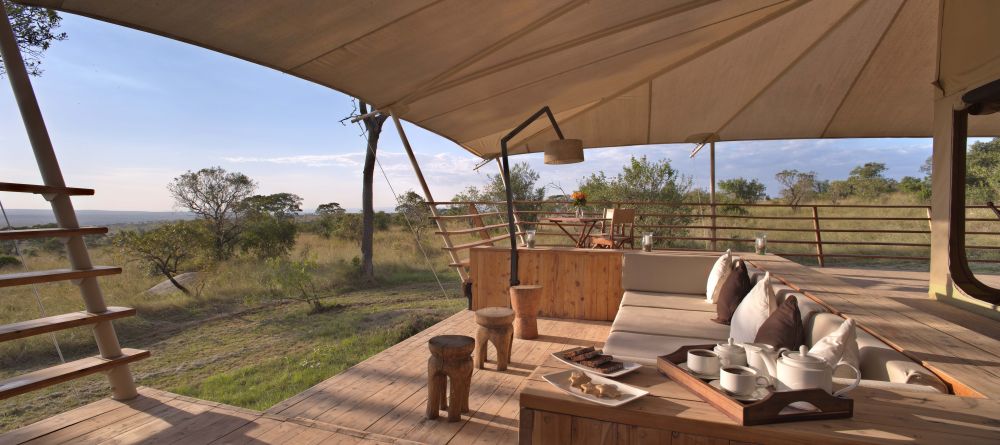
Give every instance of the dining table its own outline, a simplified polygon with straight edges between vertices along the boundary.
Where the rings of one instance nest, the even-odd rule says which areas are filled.
[[[605,218],[591,217],[551,217],[546,220],[553,223],[558,227],[572,240],[577,248],[583,248],[588,247],[589,237],[597,224],[606,220]],[[572,227],[579,227],[579,232],[575,234],[571,231],[567,229],[567,226]]]

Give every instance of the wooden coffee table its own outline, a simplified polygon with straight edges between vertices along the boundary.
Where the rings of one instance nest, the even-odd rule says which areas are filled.
[[[647,366],[615,380],[648,390],[650,395],[617,408],[610,408],[585,401],[561,391],[542,379],[543,375],[570,368],[550,356],[530,375],[520,394],[520,444],[576,443],[637,444],[761,444],[778,443],[847,444],[954,443],[967,444],[994,443],[1000,432],[1000,401],[931,394],[899,392],[859,388],[850,393],[855,402],[855,416],[851,419],[822,420],[746,427],[738,425],[719,411],[659,373],[655,368]]]

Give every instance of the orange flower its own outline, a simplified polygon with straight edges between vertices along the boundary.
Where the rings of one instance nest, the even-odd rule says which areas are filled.
[[[579,191],[574,191],[571,196],[573,200],[585,200],[587,195],[583,192]]]

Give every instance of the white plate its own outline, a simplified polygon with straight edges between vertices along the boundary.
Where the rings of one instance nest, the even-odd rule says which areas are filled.
[[[762,387],[758,387],[752,394],[744,396],[734,394],[725,389],[721,385],[720,380],[712,380],[709,384],[729,396],[739,401],[752,402],[761,400],[768,396],[770,392],[767,388]]]
[[[705,380],[712,380],[717,379],[721,376],[718,373],[711,375],[697,373],[693,371],[684,363],[681,363],[677,366],[686,372],[700,379]]]
[[[599,372],[593,368],[585,366],[559,356],[560,352],[556,352],[551,355],[561,362],[580,370],[600,376],[612,378],[621,376],[636,370],[642,367],[641,364],[630,362],[623,362],[623,369],[613,373],[605,374]]]
[[[569,370],[544,375],[543,378],[554,386],[576,397],[599,404],[611,407],[617,407],[649,394],[648,392],[635,387],[612,380],[590,372],[585,372],[586,375],[591,378],[591,383],[598,384],[606,384],[615,385],[618,389],[621,395],[616,399],[604,398],[600,398],[594,395],[584,393],[581,389],[575,388],[570,385],[569,378],[572,373],[577,371]]]

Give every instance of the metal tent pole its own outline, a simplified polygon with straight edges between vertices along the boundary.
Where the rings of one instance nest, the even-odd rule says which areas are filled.
[[[717,232],[716,227],[717,223],[716,214],[716,168],[715,147],[715,143],[713,140],[710,144],[710,199],[711,221],[711,251],[717,251]]]
[[[44,184],[53,187],[65,187],[65,183],[32,86],[5,9],[0,6],[0,50],[9,80],[36,159]],[[95,339],[102,357],[108,359],[120,357],[122,353],[115,330],[110,321],[101,321],[93,327]],[[118,400],[132,399],[138,394],[127,364],[110,369],[108,376],[114,398]],[[80,228],[70,197],[64,194],[45,195],[50,204],[59,228]],[[88,312],[101,313],[107,310],[102,291],[95,277],[80,279],[78,284]],[[67,254],[73,269],[82,270],[94,268],[82,236],[74,236],[67,239]]]

